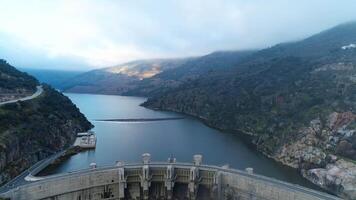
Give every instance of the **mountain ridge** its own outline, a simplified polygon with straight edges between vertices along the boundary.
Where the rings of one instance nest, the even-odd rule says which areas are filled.
[[[126,63],[120,64],[116,66],[108,67],[94,70],[78,75],[71,79],[67,80],[67,83],[63,83],[63,87],[65,92],[89,93],[112,94],[122,94],[126,92],[132,88],[136,83],[143,79],[154,76],[156,74],[169,69],[177,67],[192,58],[179,58],[175,59],[157,59],[139,60],[133,61]]]
[[[67,81],[69,83],[63,83],[63,90],[67,92],[82,93],[95,93],[106,94],[129,95],[144,96],[149,93],[146,89],[145,85],[150,85],[150,87],[159,87],[159,85],[168,84],[174,87],[177,83],[179,86],[178,80],[188,79],[186,80],[194,79],[212,70],[223,70],[221,68],[226,68],[235,64],[245,57],[256,51],[252,50],[247,50],[245,51],[222,51],[214,52],[210,54],[198,57],[177,58],[167,59],[156,59],[138,60],[109,67],[93,70],[79,75]],[[214,69],[215,65],[209,65],[210,61],[216,62],[217,68]],[[170,77],[170,74],[174,74],[178,77]],[[223,64],[227,62],[227,67]]]

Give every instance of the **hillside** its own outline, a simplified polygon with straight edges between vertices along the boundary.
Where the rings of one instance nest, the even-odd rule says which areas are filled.
[[[5,60],[0,60],[0,69],[1,67],[0,76],[0,102],[6,101],[19,98],[26,96],[27,96],[35,91],[36,87],[37,84],[38,86],[38,81],[34,78],[25,73],[19,71],[8,65]]]
[[[218,72],[231,70],[230,69],[248,59],[255,51],[249,50],[251,51],[224,51],[214,52],[210,54],[204,56],[193,58],[179,66],[169,70],[165,71],[154,76],[143,80],[135,84],[133,88],[122,94],[126,95],[143,96],[151,96],[158,95],[163,92],[177,88],[181,85],[185,83],[190,83],[195,80]]]
[[[79,75],[72,78],[63,83],[63,88],[66,92],[83,93],[117,94],[122,94],[133,88],[137,83],[144,79],[149,78],[164,71],[172,69],[178,67],[189,60],[190,58],[184,59],[162,59],[140,60],[122,64],[121,65],[90,71]]]
[[[85,131],[93,127],[91,124],[73,103],[65,96],[45,84],[44,91],[39,97],[26,101],[8,104],[0,106],[0,185],[11,179],[36,162],[50,155],[67,147],[73,143],[77,132]],[[20,72],[5,62],[1,60],[0,71],[0,91],[6,90],[10,92],[22,90],[30,91],[34,92],[35,87],[38,83],[37,80],[25,73]]]
[[[151,108],[179,112],[198,117],[211,126],[230,132],[249,134],[255,136],[253,141],[261,152],[291,167],[298,168],[305,177],[324,188],[347,199],[356,199],[356,156],[356,61],[356,23],[346,23],[301,41],[277,45],[273,47],[256,52],[228,70],[212,72],[174,88],[165,90],[166,86],[161,86],[160,92],[149,93],[150,99],[142,105]]]
[[[20,70],[29,74],[34,77],[40,82],[48,84],[54,88],[62,90],[65,85],[66,85],[67,81],[71,79],[80,74],[85,73],[81,71],[72,71],[56,70],[40,69],[22,68],[18,70]]]
[[[163,59],[141,60],[131,62],[112,67],[95,70],[84,73],[67,80],[63,85],[66,92],[83,93],[116,94],[123,95],[146,96],[155,94],[167,90],[175,88],[183,83],[191,81],[207,74],[219,71],[227,70],[241,62],[256,51],[219,51],[204,56],[191,58],[173,59]]]

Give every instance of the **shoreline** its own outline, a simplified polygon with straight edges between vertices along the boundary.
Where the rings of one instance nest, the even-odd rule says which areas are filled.
[[[163,109],[153,108],[148,106],[144,106],[143,103],[138,106],[141,106],[152,110],[161,111],[166,111],[176,113],[187,116],[191,117],[199,121],[208,127],[222,132],[225,134],[233,134],[239,137],[246,144],[257,152],[261,154],[267,158],[272,160],[281,166],[289,168],[295,170],[301,178],[305,180],[309,183],[317,188],[321,191],[327,192],[331,194],[336,195],[328,190],[315,183],[304,176],[303,175],[301,169],[296,168],[283,162],[282,160],[278,160],[277,157],[270,155],[258,148],[258,145],[253,141],[256,135],[252,133],[248,133],[240,130],[229,130],[217,127],[211,124],[208,120],[196,115],[187,113],[183,113],[175,110],[167,109]],[[174,120],[183,119],[187,117],[169,117],[167,118],[148,118],[126,119],[98,119],[93,121],[124,122],[136,122],[153,121]],[[81,151],[74,154],[62,157],[61,157],[59,162],[54,165],[50,164],[55,168],[62,163],[67,159]],[[120,95],[114,95],[117,96],[122,96]],[[127,97],[132,97],[131,95]]]
[[[35,175],[42,176],[44,176],[51,175],[51,171],[56,168],[67,160],[71,158],[73,156],[77,154],[86,150],[87,149],[77,146],[71,146],[64,150],[65,151],[64,154],[59,157],[52,162],[39,172]]]
[[[267,154],[266,152],[260,150],[257,145],[253,142],[254,137],[257,136],[252,133],[245,133],[244,131],[238,130],[228,130],[213,126],[205,119],[201,117],[192,114],[184,113],[178,111],[166,109],[162,109],[154,108],[141,104],[140,106],[153,110],[158,111],[164,111],[173,112],[179,114],[180,114],[191,117],[199,121],[208,127],[216,130],[220,131],[225,134],[233,134],[237,136],[246,144],[267,158],[271,160],[284,167],[286,167],[297,171],[300,177],[302,178],[315,187],[319,190],[328,193],[332,195],[339,196],[337,195],[315,183],[304,176],[303,175],[301,170],[290,165],[285,164],[282,160],[278,160],[277,158]]]

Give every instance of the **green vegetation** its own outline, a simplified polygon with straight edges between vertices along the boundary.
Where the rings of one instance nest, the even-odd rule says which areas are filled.
[[[168,70],[163,71],[155,76],[143,80],[138,82],[131,88],[127,92],[123,93],[124,95],[145,96],[152,96],[159,95],[163,93],[177,88],[181,85],[186,83],[193,85],[197,83],[194,81],[208,75],[212,74],[216,74],[218,72],[227,72],[238,64],[243,62],[256,51],[219,51],[204,56],[188,59],[180,65],[174,67]]]
[[[38,85],[38,81],[34,78],[26,73],[18,71],[4,60],[0,60],[0,89],[7,89],[12,90],[21,88],[34,91],[36,86]]]
[[[75,124],[82,121],[86,121],[84,116],[80,113],[78,108],[75,107],[67,97],[57,92],[53,89],[48,86],[44,86],[44,94],[34,100],[21,102],[10,104],[0,107],[0,135],[7,132],[4,130],[15,129],[17,130],[13,134],[27,135],[27,134],[40,131],[42,133],[50,132],[51,127],[57,122],[64,123],[68,120],[72,120]],[[90,127],[89,123],[86,123],[86,128]],[[39,141],[46,138],[39,138],[38,137]]]
[[[185,59],[159,59],[139,60],[130,62],[107,68],[89,71],[90,72],[83,73],[70,79],[63,83],[61,88],[68,92],[90,93],[113,94],[122,94],[133,88],[137,84],[143,79],[150,77],[162,71],[170,70],[178,67],[191,59],[187,58]]]
[[[250,55],[226,70],[216,70],[175,87],[169,87],[162,85],[147,95],[152,97],[142,105],[153,108],[176,111],[196,116],[203,119],[207,123],[212,126],[223,130],[250,133],[256,135],[255,142],[260,149],[268,154],[272,154],[284,144],[298,137],[298,131],[301,127],[308,126],[311,120],[318,118],[325,121],[327,116],[332,112],[356,112],[356,83],[353,78],[356,74],[356,49],[343,50],[341,47],[356,41],[356,23],[342,25],[299,42],[281,44]],[[212,67],[207,64],[200,67]],[[230,62],[225,65],[231,66]]]
[[[36,162],[46,157],[71,145],[75,138],[77,132],[82,132],[92,128],[91,124],[73,103],[65,96],[47,85],[43,85],[44,92],[37,98],[27,101],[22,101],[4,105],[0,107],[0,156],[2,159],[0,163],[0,185],[18,174]],[[0,82],[12,85],[11,88],[17,90],[14,86],[21,87],[28,82],[27,87],[33,87],[38,84],[37,80],[23,73],[16,71],[16,69],[4,62],[0,66]]]
[[[1,172],[6,174],[9,179],[15,176],[31,165],[53,153],[63,149],[71,145],[75,138],[76,133],[85,131],[93,127],[86,119],[84,115],[80,113],[79,109],[73,105],[69,99],[48,86],[44,86],[44,94],[37,98],[30,101],[21,102],[10,104],[0,107],[0,151],[1,157],[5,158],[6,162],[0,165]]]

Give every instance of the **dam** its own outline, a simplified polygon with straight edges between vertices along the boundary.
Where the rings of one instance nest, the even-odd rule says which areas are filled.
[[[167,199],[212,200],[214,199],[263,200],[335,200],[340,198],[335,196],[296,185],[280,181],[255,174],[252,168],[248,168],[244,171],[240,170],[231,169],[227,166],[213,166],[203,164],[203,155],[193,155],[193,163],[182,163],[176,162],[176,159],[171,157],[165,162],[151,162],[151,156],[148,152],[142,155],[142,162],[135,164],[129,164],[119,161],[113,166],[97,167],[96,163],[91,164],[89,169],[41,177],[35,179],[17,187],[1,192],[0,197],[18,200],[47,199],[48,200],[97,200],[101,199],[116,200],[134,200]],[[30,174],[30,176],[35,176],[35,174]]]

